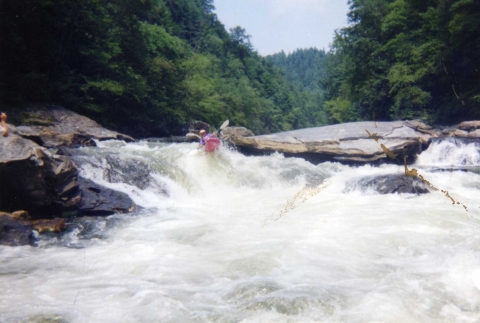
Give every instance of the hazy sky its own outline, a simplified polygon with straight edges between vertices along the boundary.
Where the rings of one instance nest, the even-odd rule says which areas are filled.
[[[267,55],[279,52],[283,50],[288,53],[300,48],[316,47],[320,49],[328,50],[333,38],[334,30],[347,25],[348,0],[214,0],[215,10],[219,20],[224,24],[227,30],[238,25],[246,29],[247,33],[252,36],[251,41],[255,49],[262,55]]]

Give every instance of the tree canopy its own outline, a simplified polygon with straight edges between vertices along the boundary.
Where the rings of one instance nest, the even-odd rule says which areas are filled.
[[[322,81],[326,92],[325,111],[331,111],[332,116],[341,111],[341,118],[333,117],[339,122],[362,119],[390,120],[395,119],[422,118],[427,122],[447,124],[480,117],[480,76],[479,72],[480,54],[480,1],[470,0],[350,0],[349,27],[339,30],[336,35],[329,59],[326,76]]]
[[[245,29],[238,26],[227,31],[214,13],[213,0],[151,0],[131,1],[83,0],[2,0],[0,6],[0,104],[14,112],[30,104],[49,103],[60,104],[91,117],[107,127],[139,137],[180,134],[181,125],[189,121],[201,120],[217,126],[227,118],[233,125],[246,126],[258,134],[356,120],[389,120],[421,118],[428,122],[446,124],[480,117],[480,2],[476,0],[350,0],[349,26],[337,31],[330,53],[315,49],[300,49],[288,55],[283,52],[263,58],[256,52]]]
[[[180,124],[197,119],[216,125],[228,118],[232,124],[248,127],[257,133],[266,133],[306,126],[302,96],[273,65],[254,51],[245,28],[237,27],[227,32],[214,13],[213,0],[164,0],[120,1],[94,0],[77,1],[69,0],[5,0],[0,3],[0,45],[2,49],[0,60],[0,103],[18,109],[30,103],[48,102],[60,104],[100,121],[105,126],[139,136],[179,134]]]

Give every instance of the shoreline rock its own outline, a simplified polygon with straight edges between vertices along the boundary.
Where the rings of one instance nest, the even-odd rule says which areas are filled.
[[[81,214],[111,214],[119,212],[124,213],[133,211],[135,207],[133,202],[126,194],[103,187],[78,176],[78,168],[69,156],[52,155],[46,148],[39,146],[34,142],[12,134],[0,141],[0,178],[2,178],[2,185],[0,185],[0,210],[9,211],[23,209],[29,212],[33,219],[48,218],[59,216],[64,212],[76,211]]]
[[[22,137],[33,141],[40,145],[48,148],[64,146],[70,147],[87,146],[95,146],[94,140],[107,140],[112,139],[123,140],[127,142],[132,142],[136,140],[129,136],[113,131],[107,130],[94,121],[62,107],[53,105],[45,109],[27,109],[22,112],[23,120],[27,125],[22,125],[14,127],[16,134]]]
[[[433,128],[416,120],[407,121],[379,122],[357,122],[303,129],[265,135],[254,136],[232,135],[228,137],[228,141],[236,147],[241,152],[247,155],[263,155],[275,152],[283,153],[287,157],[299,157],[315,164],[329,161],[352,165],[392,163],[403,164],[403,155],[407,155],[407,163],[410,164],[414,162],[417,155],[428,147],[432,139],[449,137],[456,138],[467,138],[473,140],[480,140],[480,121],[468,121],[457,126],[443,129]]]
[[[398,122],[359,122],[311,128],[251,137],[236,137],[231,139],[232,143],[242,151],[249,151],[253,153],[268,153],[276,151],[292,156],[299,155],[315,163],[326,161],[336,161],[349,164],[357,163],[396,162],[393,160],[389,161],[386,151],[382,148],[382,144],[393,154],[414,156],[421,151],[423,145],[428,145],[433,134],[427,133],[429,126],[419,123]],[[403,163],[403,159],[399,158],[398,163]],[[373,137],[378,138],[378,143]],[[423,131],[419,131],[420,126]]]

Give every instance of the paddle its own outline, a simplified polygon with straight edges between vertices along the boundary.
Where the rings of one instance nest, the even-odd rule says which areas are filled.
[[[226,121],[222,123],[222,124],[218,130],[216,131],[217,135],[219,131],[221,131],[228,126],[229,122],[229,120],[226,120]]]

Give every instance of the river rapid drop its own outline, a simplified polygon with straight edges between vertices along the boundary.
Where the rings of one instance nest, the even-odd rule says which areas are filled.
[[[134,213],[98,218],[69,220],[69,231],[59,235],[41,235],[38,247],[0,247],[0,322],[352,322],[457,322],[480,323],[480,145],[436,142],[420,155],[414,167],[436,188],[448,191],[450,196],[468,208],[455,204],[440,191],[422,195],[404,194],[381,195],[371,190],[349,190],[347,186],[365,176],[404,173],[404,167],[394,165],[350,167],[336,163],[311,164],[300,158],[284,158],[281,154],[259,157],[247,157],[225,147],[211,155],[196,150],[196,144],[126,143],[118,141],[98,142],[99,147],[81,148],[75,160],[83,176],[105,186],[127,193],[139,207]]]

